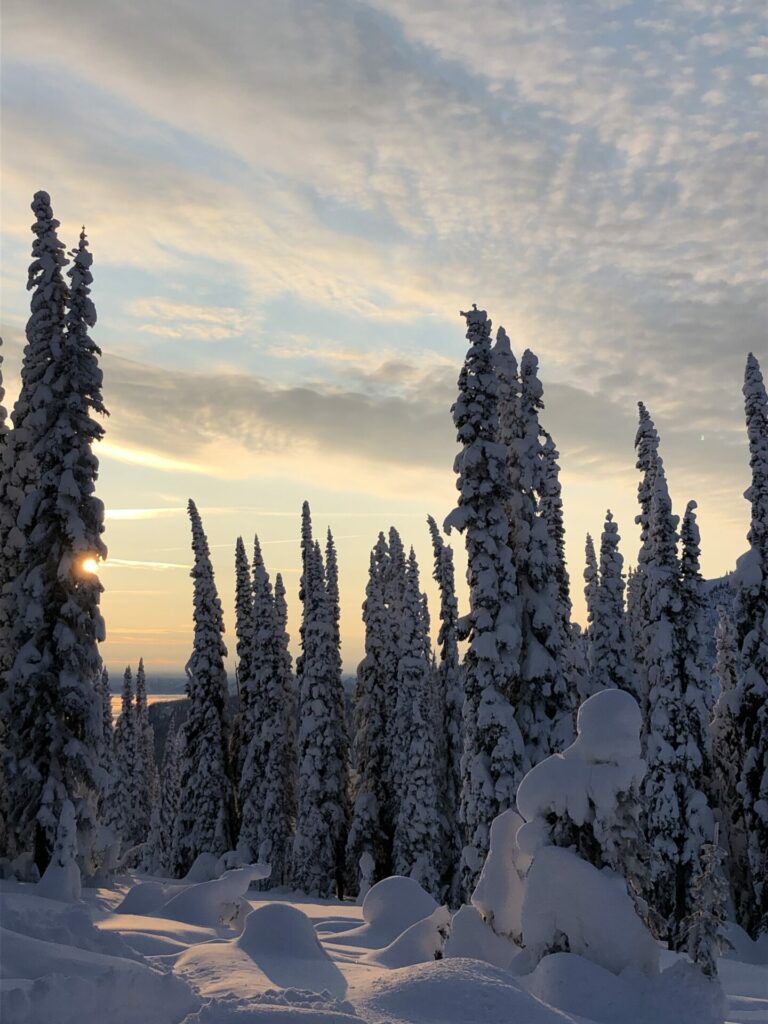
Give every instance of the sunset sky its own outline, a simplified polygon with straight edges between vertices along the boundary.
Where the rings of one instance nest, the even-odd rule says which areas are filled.
[[[107,507],[104,657],[113,673],[143,654],[150,673],[182,670],[191,642],[190,548],[185,500],[195,497],[207,528],[233,651],[232,567],[235,537],[259,532],[270,571],[284,572],[296,635],[300,502],[310,499],[318,534],[331,524],[340,552],[345,669],[352,672],[363,650],[360,615],[370,549],[379,530],[395,524],[430,572],[427,513],[442,521],[454,502],[455,435],[449,412],[466,346],[459,311],[475,302],[509,332],[517,355],[530,346],[540,357],[548,426],[561,452],[569,561],[579,619],[584,533],[599,534],[607,506],[618,518],[627,562],[636,557],[634,438],[637,399],[645,400],[658,427],[677,512],[691,496],[699,500],[705,573],[727,572],[746,544],[748,459],[740,390],[746,353],[753,349],[767,370],[765,276],[767,48],[762,2],[488,1],[478,14],[467,0],[208,2],[4,0],[2,67],[2,320],[7,390],[15,396],[26,317],[32,193],[47,189],[69,248],[85,223],[94,256],[94,288],[109,418],[98,490]]]

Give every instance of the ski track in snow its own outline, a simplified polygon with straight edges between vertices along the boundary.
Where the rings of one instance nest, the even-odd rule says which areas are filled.
[[[389,969],[376,953],[390,942],[392,908],[384,927],[364,920],[361,906],[276,891],[247,901],[229,927],[172,919],[173,897],[184,886],[163,880],[167,897],[160,903],[157,886],[135,894],[125,905],[128,910],[147,902],[144,913],[122,913],[120,905],[134,883],[148,880],[124,877],[114,889],[86,889],[76,906],[35,895],[34,887],[8,881],[0,883],[2,1024],[231,1024],[697,1024],[694,1020],[681,1021],[678,1009],[661,1010],[634,997],[633,981],[606,974],[599,967],[566,954],[548,958],[548,969],[526,977],[476,959],[446,958]],[[768,965],[721,959],[720,976],[727,995],[727,1024],[768,1024]],[[411,942],[404,947],[428,957],[429,942]],[[544,1001],[542,988],[557,993],[558,1008]],[[407,908],[402,908],[403,923],[412,928]],[[664,953],[664,967],[676,958]]]

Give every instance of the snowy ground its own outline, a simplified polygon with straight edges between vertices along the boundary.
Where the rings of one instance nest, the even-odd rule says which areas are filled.
[[[221,880],[194,886],[124,877],[114,889],[86,890],[78,905],[36,896],[34,886],[0,882],[2,1024],[262,1024],[656,1024],[699,1024],[710,1016],[697,1009],[698,990],[684,991],[690,973],[665,972],[651,979],[639,974],[617,976],[570,953],[547,957],[532,974],[524,974],[472,958],[432,958],[448,916],[415,887],[392,886],[363,918],[360,906],[275,893],[239,901],[238,892],[247,882],[246,876],[231,871]],[[721,977],[727,996],[726,1019],[735,1024],[768,1024],[768,950],[745,944],[737,959],[721,961]],[[676,959],[666,954],[665,968]]]

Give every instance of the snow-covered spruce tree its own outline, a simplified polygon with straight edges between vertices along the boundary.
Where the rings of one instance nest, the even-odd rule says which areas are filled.
[[[683,922],[692,910],[692,879],[699,870],[701,845],[711,840],[714,822],[703,788],[705,753],[701,748],[698,724],[690,709],[679,646],[682,605],[677,548],[677,517],[673,515],[663,465],[659,457],[654,474],[654,490],[648,529],[648,554],[644,566],[645,602],[649,613],[644,628],[645,655],[642,667],[646,681],[641,691],[647,693],[649,713],[646,752],[648,771],[645,788],[646,806],[646,830],[650,851],[650,867],[647,898],[656,915],[654,925],[658,938],[666,939],[674,949],[684,944]]]
[[[609,509],[601,538],[599,583],[593,599],[591,630],[592,667],[591,676],[593,691],[609,688],[623,689],[637,696],[624,606],[623,558],[620,552],[618,527]]]
[[[175,825],[176,875],[185,874],[200,853],[222,854],[232,847],[233,812],[233,792],[228,770],[228,688],[224,659],[227,651],[222,638],[224,628],[221,604],[217,593],[207,540],[195,502],[189,499],[188,510],[191,524],[194,564],[190,574],[194,582],[194,636],[192,653],[186,667],[189,715],[182,727],[184,752],[181,763],[179,810]]]
[[[115,830],[124,849],[129,849],[142,842],[145,837],[141,830],[140,786],[141,778],[140,751],[132,673],[129,665],[125,670],[123,678],[121,708],[114,731],[114,783],[111,793],[108,822]]]
[[[307,565],[314,544],[312,528],[310,504],[305,500],[302,505],[300,542],[301,560],[302,569],[299,590],[299,600],[304,603],[305,597],[305,583],[307,571]],[[304,638],[305,620],[302,614],[299,629],[299,647],[300,651],[296,664],[296,670],[297,680],[302,676],[302,662],[304,647]]]
[[[542,428],[541,433],[542,466],[540,486],[539,511],[547,524],[549,534],[554,548],[555,560],[555,568],[560,616],[565,623],[569,623],[571,611],[570,583],[565,554],[565,531],[563,515],[563,506],[560,481],[559,453],[551,435]]]
[[[327,532],[325,565],[326,577],[326,587],[332,619],[333,633],[333,642],[335,653],[335,661],[341,674],[342,661],[341,654],[340,621],[338,562],[336,548],[331,530],[328,528]]]
[[[739,675],[736,700],[737,720],[743,757],[738,785],[739,803],[747,838],[747,859],[750,875],[748,892],[740,899],[741,923],[754,938],[768,931],[768,403],[765,386],[758,361],[751,353],[747,361],[743,390],[750,453],[751,483],[745,495],[751,506],[748,552],[739,559],[735,577],[737,596],[734,618],[739,649]]]
[[[267,689],[267,714],[262,731],[262,752],[265,768],[265,792],[259,836],[258,856],[260,861],[270,863],[272,870],[267,885],[289,884],[292,867],[293,838],[297,813],[297,758],[296,697],[288,648],[288,636],[285,630],[285,595],[281,577],[276,576],[274,622],[275,626],[274,667]]]
[[[411,738],[411,726],[415,696],[421,688],[430,689],[430,663],[424,647],[422,607],[418,565],[412,547],[406,563],[405,586],[399,603],[400,623],[400,649],[397,670],[397,698],[390,717],[393,743],[390,748],[392,760],[392,781],[397,821],[400,815],[400,805],[404,792],[406,765]]]
[[[286,591],[282,576],[278,571],[275,577],[274,596],[278,633],[282,655],[283,672],[286,679],[292,684],[293,675],[292,668],[292,660],[289,648],[289,636],[287,630],[288,615],[287,610]]]
[[[363,621],[365,629],[365,656],[358,667],[354,701],[353,786],[354,803],[347,845],[347,861],[349,874],[357,891],[364,891],[372,884],[392,874],[392,844],[394,836],[394,824],[388,816],[391,805],[388,787],[388,751],[386,745],[386,719],[391,710],[386,704],[386,656],[389,621],[384,589],[388,550],[384,536],[381,532],[370,556],[369,575],[363,607]]]
[[[291,865],[293,831],[296,814],[296,776],[295,698],[290,673],[286,676],[283,613],[278,610],[257,537],[254,546],[253,571],[253,627],[252,676],[255,692],[251,705],[251,719],[246,722],[246,735],[250,736],[240,787],[242,814],[240,843],[248,845],[255,859],[271,864],[270,886],[288,884]]]
[[[96,686],[103,668],[97,645],[106,635],[99,605],[102,587],[96,573],[88,569],[91,560],[107,557],[102,539],[104,508],[94,493],[99,464],[91,445],[103,436],[103,428],[92,415],[105,413],[101,395],[102,376],[97,359],[100,351],[88,334],[97,317],[90,295],[91,259],[84,231],[73,257],[64,337],[50,327],[51,311],[47,305],[42,313],[47,324],[49,362],[43,367],[42,352],[27,344],[23,374],[30,385],[34,370],[38,383],[23,425],[36,468],[35,485],[20,504],[17,525],[24,539],[18,558],[18,575],[10,587],[15,604],[13,636],[15,659],[8,676],[9,721],[13,721],[13,770],[9,797],[19,849],[33,850],[38,869],[43,871],[50,858],[63,803],[69,798],[75,810],[80,864],[87,877],[96,870],[101,708]],[[39,258],[43,279],[59,250],[54,246]],[[33,310],[54,293],[58,282],[51,282],[50,293],[33,298]]]
[[[334,893],[342,899],[345,885],[345,845],[349,824],[348,783],[348,741],[343,713],[343,696],[333,637],[333,614],[328,597],[322,555],[318,544],[308,542],[305,547],[302,587],[303,615],[301,673],[299,677],[298,792],[298,812],[293,851],[292,881],[295,887],[309,894],[328,898]],[[306,533],[309,521],[308,507],[303,526]]]
[[[295,819],[296,807],[296,755],[297,719],[297,696],[293,670],[292,658],[289,647],[290,639],[287,629],[287,621],[288,617],[285,587],[281,573],[277,573],[275,577],[274,597],[277,633],[278,659],[278,670],[283,691],[285,695],[284,711],[288,740],[292,752],[288,760],[293,767],[291,771],[294,793],[292,807],[292,814]]]
[[[587,628],[584,632],[584,640],[587,653],[587,696],[591,696],[595,692],[592,682],[592,667],[594,663],[594,658],[592,652],[592,633],[595,622],[595,606],[597,602],[597,592],[600,585],[600,573],[595,552],[595,544],[591,534],[587,534],[587,540],[584,547],[585,562],[584,569],[584,600],[587,607]]]
[[[178,815],[181,790],[180,768],[183,757],[183,732],[176,728],[172,720],[166,739],[161,780],[159,847],[155,849],[156,860],[159,864],[159,870],[166,875],[172,875],[178,859],[174,844],[177,833],[175,823]]]
[[[240,779],[246,752],[241,736],[243,719],[248,716],[247,702],[251,693],[253,634],[253,592],[250,567],[242,538],[237,537],[235,552],[235,623],[237,663],[236,668],[236,677],[239,708],[232,724],[231,747],[231,760],[233,775],[236,780]],[[238,806],[238,812],[242,813],[242,807]]]
[[[750,872],[747,857],[747,839],[738,787],[744,756],[741,731],[739,727],[738,680],[739,653],[734,625],[726,609],[720,606],[718,610],[718,622],[715,633],[716,650],[715,673],[720,685],[720,693],[713,710],[710,730],[712,745],[712,772],[711,791],[713,795],[713,804],[717,809],[722,844],[727,851],[726,872],[730,881],[737,918],[743,920],[751,900]]]
[[[512,805],[523,770],[524,748],[509,697],[518,690],[521,643],[520,605],[509,537],[507,509],[511,491],[506,446],[500,441],[498,383],[491,356],[490,323],[486,313],[474,307],[465,316],[469,349],[458,380],[459,395],[451,410],[461,448],[454,463],[459,493],[458,505],[447,517],[444,529],[464,531],[467,545],[470,611],[462,630],[469,642],[465,663],[464,745],[462,756],[461,818],[466,842],[462,855],[462,888],[465,898],[472,892],[488,851],[490,822],[500,813]]]
[[[8,811],[8,799],[6,773],[6,760],[7,756],[5,739],[7,728],[5,720],[4,696],[6,688],[5,673],[10,667],[10,655],[12,651],[8,629],[10,623],[0,622],[0,858],[7,857],[10,851],[7,823]],[[3,611],[2,591],[6,581],[6,566],[4,554],[5,540],[13,523],[10,504],[6,497],[4,458],[7,445],[9,429],[7,418],[7,411],[3,403],[5,392],[3,385],[2,366],[2,338],[0,338],[0,615]]]
[[[592,633],[595,617],[597,594],[599,586],[599,568],[592,535],[587,532],[585,546],[585,566],[583,574],[584,584],[584,595],[587,613],[587,626],[586,635],[590,648],[589,663],[590,669],[593,663],[591,652],[591,643]]]
[[[179,794],[180,731],[176,729],[174,717],[171,719],[166,737],[162,768],[162,772],[158,778],[159,791],[157,800],[152,809],[148,836],[143,848],[141,870],[154,874],[166,875],[172,872],[175,861],[173,848],[174,826],[178,810]]]
[[[521,359],[519,394],[517,401],[517,435],[509,450],[512,498],[510,505],[510,538],[522,608],[521,684],[514,700],[515,716],[524,739],[527,764],[532,765],[570,742],[574,735],[575,694],[571,692],[566,670],[566,643],[570,638],[562,632],[559,614],[558,569],[555,545],[545,520],[538,512],[537,504],[542,488],[543,466],[539,412],[543,407],[542,386],[538,376],[538,359],[527,349]],[[502,387],[499,394],[502,405],[510,399],[510,389]]]
[[[631,612],[629,617],[630,633],[633,646],[633,658],[637,669],[640,703],[644,722],[647,726],[648,712],[647,704],[648,694],[642,688],[648,678],[642,667],[645,650],[645,625],[650,615],[646,595],[646,564],[652,556],[652,545],[650,529],[656,470],[659,462],[659,436],[645,404],[638,402],[639,422],[635,439],[636,467],[642,475],[638,485],[639,514],[634,519],[640,529],[640,547],[633,579],[633,596]]]
[[[240,683],[251,678],[252,670],[251,664],[253,641],[253,589],[250,568],[242,537],[238,537],[236,542],[235,561],[236,574],[235,579],[236,646],[238,677]]]
[[[563,668],[571,694],[571,701],[575,709],[589,694],[589,682],[584,640],[580,626],[571,621],[572,607],[570,592],[570,582],[565,553],[565,534],[559,460],[560,456],[552,436],[542,428],[542,471],[539,498],[539,513],[545,520],[554,552],[554,560],[558,594],[557,604],[559,625],[563,638]]]
[[[627,572],[626,599],[626,623],[631,647],[630,651],[637,676],[640,672],[640,663],[637,659],[637,653],[642,640],[642,611],[640,606],[641,600],[642,574],[637,572],[635,568],[630,566]],[[640,686],[640,681],[636,679],[636,685]]]
[[[402,646],[398,669],[398,699],[395,711],[396,733],[400,739],[396,750],[394,776],[398,802],[393,854],[394,873],[413,877],[430,893],[439,897],[441,837],[437,785],[434,762],[436,721],[429,662],[424,643],[419,572],[415,554],[411,548],[406,569],[406,584],[402,602]]]
[[[107,804],[111,798],[111,793],[115,771],[114,752],[114,733],[112,709],[112,698],[107,670],[104,666],[96,688],[100,702],[102,730],[99,761],[102,772],[102,779],[99,806],[99,820],[105,823],[110,816],[107,810]]]
[[[68,289],[63,276],[63,268],[69,263],[57,234],[59,223],[53,216],[48,194],[42,191],[35,194],[31,206],[34,214],[32,256],[26,289],[32,292],[21,376],[21,389],[12,413],[13,430],[5,434],[2,450],[2,500],[0,507],[0,679],[6,679],[15,659],[17,648],[13,633],[17,602],[10,586],[19,574],[19,553],[25,542],[24,533],[17,527],[17,517],[25,497],[35,486],[40,472],[33,449],[49,427],[47,408],[49,394],[46,378],[55,353],[60,351],[64,335]]]
[[[688,718],[688,743],[697,748],[701,755],[702,767],[695,781],[696,788],[705,792],[710,790],[712,749],[709,725],[713,703],[712,672],[709,654],[710,629],[709,622],[709,609],[700,568],[700,535],[696,513],[697,503],[691,500],[687,505],[681,527],[681,547],[680,570],[681,608],[678,624],[678,655],[681,660],[681,677]]]
[[[693,909],[685,923],[688,955],[707,977],[716,978],[718,971],[717,956],[733,947],[727,935],[727,913],[728,891],[722,867],[724,852],[718,845],[718,831],[716,827],[713,842],[704,844],[701,851],[699,870],[692,883]]]
[[[393,855],[396,873],[414,878],[428,892],[438,899],[441,894],[442,835],[437,782],[435,774],[434,754],[436,733],[431,693],[428,678],[415,689],[409,733],[409,742],[404,765],[402,792],[395,835]]]
[[[384,565],[384,593],[389,622],[385,637],[385,669],[384,673],[385,701],[388,713],[385,719],[387,758],[386,764],[387,776],[387,792],[390,805],[388,813],[394,823],[398,815],[399,793],[397,789],[398,767],[398,752],[402,737],[397,731],[396,712],[398,697],[398,670],[403,644],[403,605],[406,587],[406,560],[404,547],[399,532],[391,526],[388,533],[388,550],[389,556]]]
[[[459,903],[460,875],[459,871],[462,843],[458,817],[461,793],[462,713],[464,698],[464,682],[458,647],[458,606],[455,589],[455,580],[452,548],[444,542],[434,519],[428,516],[434,558],[433,577],[438,586],[440,595],[440,626],[437,638],[439,657],[437,676],[440,718],[437,734],[444,748],[442,763],[437,766],[444,779],[440,789],[442,826],[444,831],[443,881],[452,906]]]
[[[137,745],[140,767],[139,800],[141,827],[145,835],[148,832],[152,810],[159,798],[159,783],[155,752],[155,743],[154,730],[149,720],[146,683],[146,676],[143,658],[140,658],[136,675],[136,717]]]
[[[241,680],[241,700],[240,733],[243,765],[238,784],[238,801],[240,812],[239,842],[248,846],[254,859],[258,858],[259,836],[267,787],[264,725],[270,713],[268,694],[276,668],[277,631],[274,600],[270,578],[265,566],[258,536],[255,536],[251,569],[251,608],[249,668],[248,677]]]

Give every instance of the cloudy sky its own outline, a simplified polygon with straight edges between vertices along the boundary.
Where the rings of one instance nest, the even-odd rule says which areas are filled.
[[[67,1],[5,0],[3,24],[2,313],[8,390],[15,392],[25,317],[31,193],[47,189],[69,246],[84,222],[91,240],[109,423],[101,454],[100,493],[107,503],[109,560],[102,572],[109,637],[104,655],[113,672],[142,653],[153,671],[180,670],[189,654],[191,602],[186,498],[196,497],[209,534],[232,647],[232,567],[234,538],[259,532],[270,569],[284,572],[296,627],[299,503],[309,497],[318,531],[332,525],[340,548],[346,668],[353,669],[363,647],[359,617],[369,550],[379,529],[394,523],[428,566],[427,512],[441,520],[453,504],[455,439],[449,411],[465,346],[459,311],[475,301],[508,331],[518,352],[529,346],[539,355],[547,408],[543,417],[561,449],[571,572],[579,592],[584,534],[598,531],[608,505],[619,519],[628,562],[636,556],[634,441],[636,400],[644,399],[656,421],[678,511],[690,496],[699,500],[706,573],[726,572],[745,545],[747,462],[740,390],[746,352],[766,356],[766,114],[768,41],[762,1],[491,0],[479,6],[464,0],[272,0]]]

